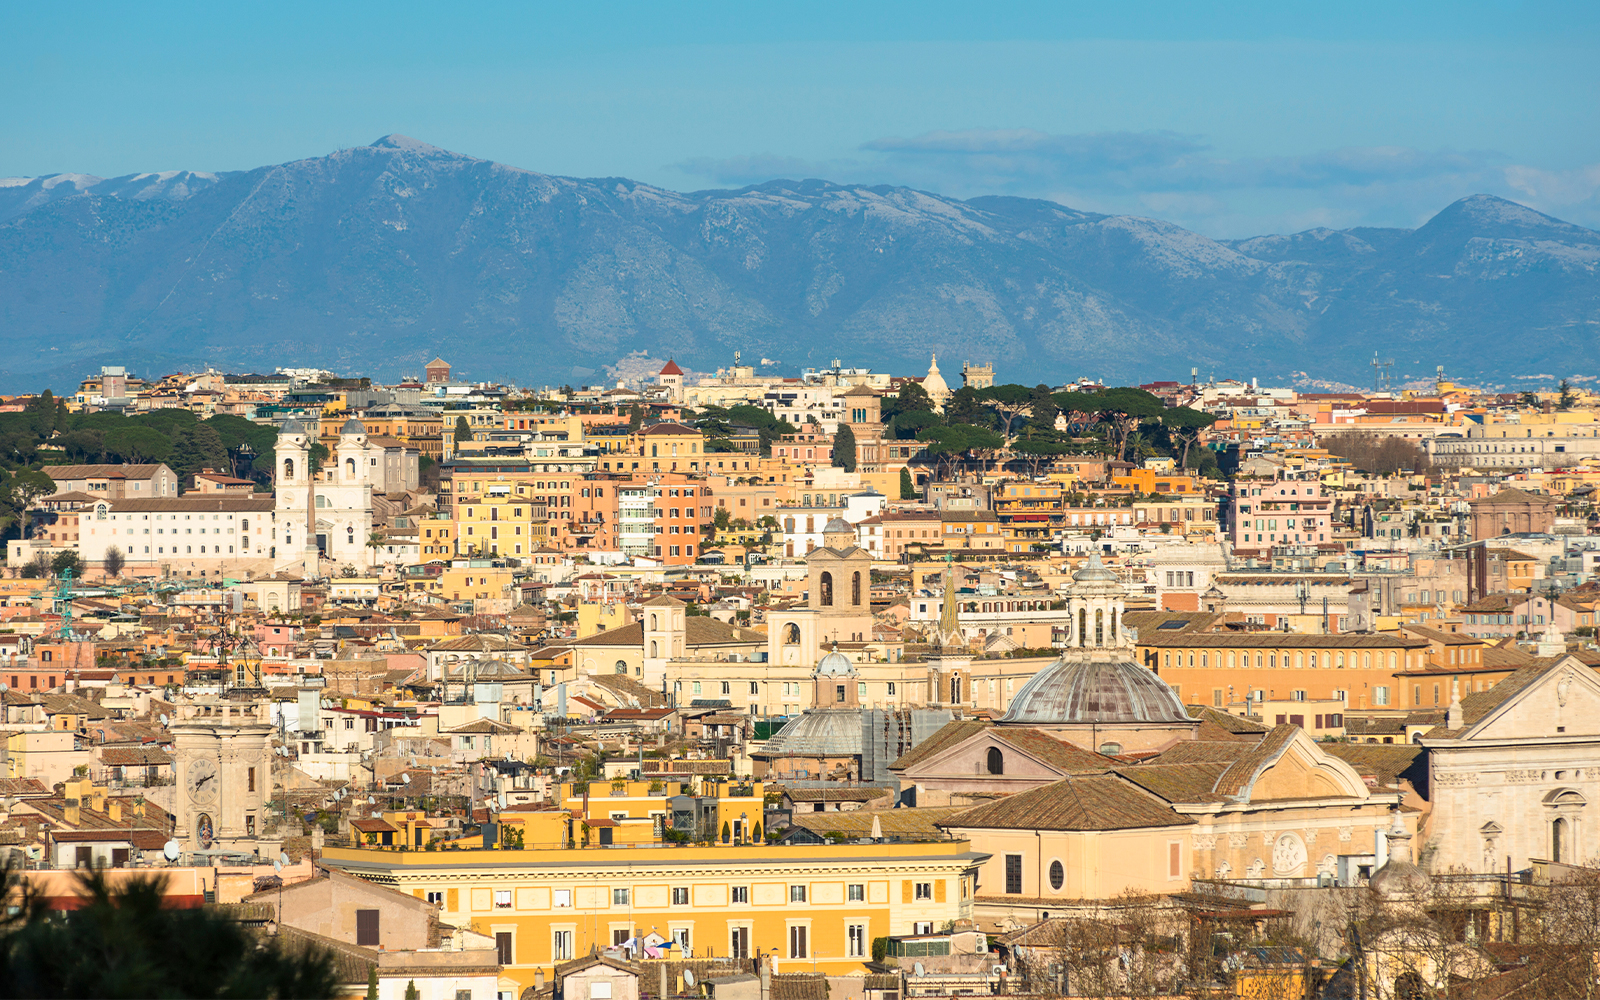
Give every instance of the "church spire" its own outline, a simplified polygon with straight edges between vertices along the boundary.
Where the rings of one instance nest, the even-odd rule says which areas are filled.
[[[944,591],[941,615],[935,643],[941,648],[948,646],[963,646],[957,611],[956,589],[954,585],[955,575],[951,555],[947,554],[944,576]]]

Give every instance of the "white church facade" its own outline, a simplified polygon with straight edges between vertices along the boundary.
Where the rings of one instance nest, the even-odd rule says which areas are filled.
[[[373,487],[383,459],[382,449],[371,444],[361,421],[351,418],[344,423],[332,454],[315,470],[310,463],[310,450],[315,441],[298,420],[287,421],[280,432],[275,449],[276,517],[282,540],[277,549],[276,566],[280,569],[294,568],[308,575],[324,575],[347,565],[363,571],[371,567],[374,550],[367,544],[373,528]]]

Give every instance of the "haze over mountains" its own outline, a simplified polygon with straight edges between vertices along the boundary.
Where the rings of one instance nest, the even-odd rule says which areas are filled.
[[[462,377],[544,384],[598,379],[604,366],[637,349],[702,370],[729,363],[735,348],[797,368],[831,361],[914,372],[936,351],[952,375],[963,358],[995,362],[1002,380],[1057,382],[1082,375],[1125,381],[1201,374],[1274,376],[1299,371],[1366,384],[1375,350],[1418,374],[1443,364],[1452,374],[1509,382],[1524,374],[1566,375],[1600,368],[1600,234],[1485,194],[1457,200],[1417,230],[1371,228],[1216,241],[1158,220],[1080,212],[1049,201],[993,197],[960,201],[910,189],[780,180],[742,190],[677,193],[618,178],[576,179],[537,174],[390,135],[371,145],[247,172],[143,174],[107,180],[73,174],[0,184],[0,389],[69,388],[99,364],[128,364],[145,376],[209,366],[238,371],[302,364],[395,378],[442,353]]]

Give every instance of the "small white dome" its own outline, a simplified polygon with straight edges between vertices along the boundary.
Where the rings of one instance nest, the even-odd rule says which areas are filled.
[[[820,660],[815,671],[818,676],[850,676],[856,673],[855,666],[849,658],[839,652],[836,648]]]

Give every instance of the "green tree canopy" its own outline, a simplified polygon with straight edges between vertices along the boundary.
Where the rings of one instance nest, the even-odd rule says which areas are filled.
[[[841,422],[834,436],[832,452],[832,465],[841,468],[847,472],[855,472],[857,464],[857,450],[856,441],[852,429],[848,424]]]
[[[210,908],[180,909],[163,906],[162,876],[133,878],[113,889],[99,869],[78,876],[83,905],[63,920],[36,898],[23,897],[21,910],[0,929],[0,995],[16,997],[327,998],[341,992],[332,954],[313,946],[290,948],[282,938],[261,938],[227,915]],[[17,875],[7,868],[3,881],[7,891],[18,891]]]

